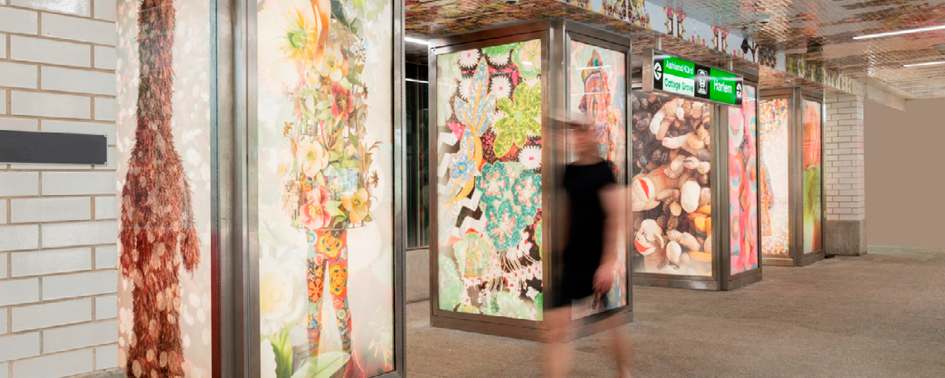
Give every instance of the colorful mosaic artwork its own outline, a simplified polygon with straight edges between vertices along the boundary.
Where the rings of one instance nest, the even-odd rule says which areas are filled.
[[[822,109],[821,104],[807,100],[802,100],[803,147],[803,202],[804,220],[803,227],[804,253],[810,253],[822,250],[822,194],[821,177],[822,173],[821,158]]]
[[[745,94],[742,108],[728,107],[729,185],[731,247],[731,274],[733,275],[758,268],[758,191],[757,148],[758,120],[756,115],[757,91],[753,86],[745,86]]]
[[[437,55],[437,94],[438,168],[439,182],[437,188],[438,226],[439,306],[440,310],[541,321],[543,304],[542,283],[542,149],[541,40],[531,40]]]
[[[785,258],[789,257],[789,222],[790,218],[789,207],[789,109],[788,98],[760,100],[759,105],[759,113],[760,128],[759,132],[760,186],[761,242],[763,257]]]
[[[391,2],[347,2],[335,0],[265,0],[258,4],[258,74],[259,264],[261,377],[265,378],[316,377],[369,377],[393,370],[393,156],[391,67],[393,19]]]
[[[634,214],[634,272],[682,275],[708,276],[712,275],[712,234],[710,170],[712,170],[710,148],[711,107],[706,103],[662,94],[632,91],[633,118],[632,153],[631,208]]]
[[[570,41],[570,66],[568,72],[570,93],[568,101],[571,112],[585,114],[594,121],[598,139],[600,155],[613,164],[615,177],[618,183],[625,184],[627,179],[626,130],[626,54],[577,41]],[[614,267],[615,280],[611,289],[602,301],[604,310],[627,305],[627,269],[626,238],[621,234],[617,247],[620,252]]]
[[[118,185],[122,189],[118,199],[120,209],[118,303],[118,365],[128,377],[210,377],[214,375],[212,358],[213,332],[213,290],[211,240],[212,191],[210,134],[212,130],[210,104],[211,82],[206,72],[212,69],[211,50],[210,6],[208,2],[176,2],[169,0],[122,0],[117,3],[117,99],[116,154]]]

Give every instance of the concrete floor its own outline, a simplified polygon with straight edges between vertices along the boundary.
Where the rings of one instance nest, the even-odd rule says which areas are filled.
[[[701,292],[688,290],[635,287],[635,322],[623,327],[629,334],[636,350],[632,376],[636,377],[945,377],[945,250],[921,250],[871,246],[867,256],[832,258],[804,268],[764,267],[764,281],[732,292]],[[429,302],[408,305],[407,363],[408,377],[539,377],[542,345],[538,343],[429,327]],[[576,365],[572,377],[616,377],[604,333],[574,341]]]

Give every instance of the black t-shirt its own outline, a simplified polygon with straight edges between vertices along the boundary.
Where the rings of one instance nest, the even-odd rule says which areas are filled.
[[[604,160],[598,163],[587,165],[579,165],[571,164],[566,166],[564,176],[564,187],[569,199],[569,220],[568,243],[563,255],[564,272],[565,276],[582,281],[593,280],[593,276],[601,262],[603,252],[605,220],[606,216],[601,197],[602,189],[609,185],[615,184],[615,179],[609,163]]]

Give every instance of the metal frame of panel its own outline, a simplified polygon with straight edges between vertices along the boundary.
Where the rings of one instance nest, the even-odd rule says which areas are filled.
[[[764,264],[775,266],[806,266],[821,260],[825,258],[825,228],[821,227],[821,250],[808,253],[803,252],[803,168],[801,163],[803,151],[803,134],[801,101],[806,99],[821,104],[821,204],[822,208],[821,217],[822,226],[826,224],[826,213],[825,190],[823,177],[824,171],[824,134],[825,116],[823,94],[822,92],[796,87],[768,89],[760,91],[759,101],[766,99],[787,99],[789,108],[788,124],[789,211],[789,234],[788,245],[789,257],[785,258],[777,257],[766,257],[762,254]],[[762,153],[759,143],[759,160]]]
[[[229,179],[229,200],[221,199],[220,220],[232,227],[219,237],[228,239],[224,253],[221,285],[222,303],[229,305],[224,313],[220,349],[223,370],[219,377],[260,377],[259,280],[258,200],[257,111],[257,3],[249,0],[215,0],[220,3],[217,12],[220,45],[214,55],[221,69],[216,80],[223,84],[216,88],[218,97],[224,100],[215,110],[222,126],[232,122],[233,128],[218,126],[219,131],[227,133],[233,151],[223,148],[220,155],[221,173]],[[404,143],[406,134],[404,115],[404,58],[403,47],[404,25],[403,2],[393,1],[392,6],[392,94],[393,194],[393,281],[394,371],[375,376],[382,378],[404,377],[406,373],[405,312],[405,251],[406,243],[405,182],[406,156]]]
[[[569,51],[566,42],[570,38],[606,46],[613,49],[626,52],[626,75],[630,78],[630,39],[585,25],[558,19],[546,19],[438,39],[430,40],[429,61],[430,101],[436,101],[437,55],[464,50],[537,39],[542,41],[542,128],[543,142],[561,128],[551,115],[553,109],[563,109],[566,105],[566,64]],[[484,315],[452,312],[439,309],[438,258],[439,253],[438,232],[437,196],[431,193],[430,204],[430,302],[431,322],[432,326],[522,339],[541,340],[548,330],[542,321],[515,319]],[[543,167],[555,167],[543,169],[542,180],[542,192],[543,210],[543,245],[550,246],[560,245],[562,236],[558,226],[559,209],[564,205],[562,191],[556,189],[563,173],[564,155],[543,144],[542,153]],[[632,320],[632,285],[628,285],[628,305],[572,321],[572,336],[577,337],[602,331],[624,324]],[[437,106],[429,106],[430,134],[429,138],[431,187],[438,181],[437,168],[438,127],[435,123]],[[544,297],[551,298],[556,290],[553,271],[558,254],[552,246],[541,263],[543,270],[542,284]],[[551,301],[544,301],[543,313],[551,309]]]
[[[726,110],[728,106],[708,101],[702,101],[709,104],[712,111],[712,122],[711,176],[712,203],[713,235],[712,276],[672,275],[657,273],[634,273],[633,284],[644,286],[665,287],[717,291],[733,290],[761,280],[764,262],[761,253],[760,226],[758,233],[758,268],[732,276],[730,267],[731,245],[730,224],[728,170],[728,115]],[[647,72],[652,72],[652,62],[645,62],[640,76],[634,77],[632,89],[642,91]],[[744,77],[744,85],[758,88],[759,78],[753,73],[736,72]],[[761,100],[761,90],[757,89],[757,100]],[[756,154],[760,153],[760,144],[756,144]],[[670,96],[687,97],[669,93],[665,93]],[[760,167],[760,159],[758,159],[756,168]],[[758,104],[756,100],[756,114],[758,114]],[[758,203],[760,208],[760,189]]]

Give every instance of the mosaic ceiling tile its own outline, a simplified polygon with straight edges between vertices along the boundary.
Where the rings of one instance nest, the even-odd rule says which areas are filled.
[[[945,44],[945,31],[940,31],[864,40],[852,40],[856,36],[932,26],[945,25],[945,0],[759,0],[653,0],[653,3],[680,10],[691,16],[729,30],[740,31],[753,37],[761,43],[776,46],[788,55],[801,56],[805,61],[839,72],[843,77],[880,80],[918,98],[945,96],[945,70],[906,68],[902,64],[945,60],[945,53],[932,47]]]

